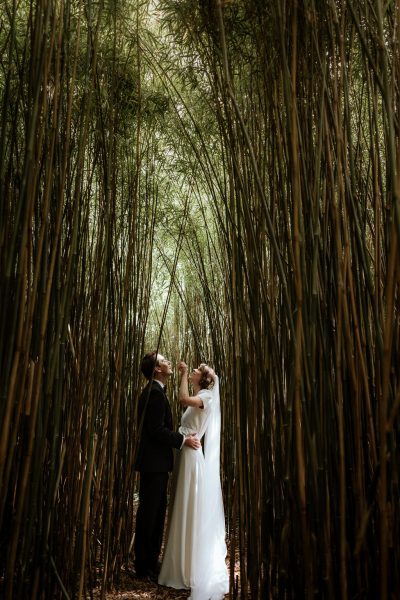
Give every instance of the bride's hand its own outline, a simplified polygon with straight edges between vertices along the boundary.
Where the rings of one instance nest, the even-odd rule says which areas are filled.
[[[178,369],[181,375],[183,375],[188,372],[188,368],[185,362],[183,361],[181,361],[178,365]]]

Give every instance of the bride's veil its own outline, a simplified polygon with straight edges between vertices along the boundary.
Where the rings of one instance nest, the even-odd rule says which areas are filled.
[[[225,532],[225,522],[220,479],[220,447],[221,417],[219,379],[216,375],[213,388],[210,392],[212,397],[204,442],[205,472],[203,480],[202,500],[199,504],[199,538],[195,543],[193,578],[191,585],[191,600],[219,600],[228,590],[228,575],[225,560],[226,555]]]

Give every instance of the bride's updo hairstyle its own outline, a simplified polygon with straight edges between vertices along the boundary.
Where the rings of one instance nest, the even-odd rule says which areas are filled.
[[[211,389],[214,385],[214,380],[211,374],[211,370],[209,366],[207,364],[203,363],[198,367],[198,369],[201,373],[201,377],[199,381],[199,385],[201,389]]]

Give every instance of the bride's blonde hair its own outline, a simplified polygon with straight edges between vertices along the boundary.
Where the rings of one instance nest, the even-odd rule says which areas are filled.
[[[201,363],[198,368],[201,374],[201,377],[199,381],[199,385],[201,389],[211,389],[214,385],[214,380],[211,373],[211,368],[205,363]]]

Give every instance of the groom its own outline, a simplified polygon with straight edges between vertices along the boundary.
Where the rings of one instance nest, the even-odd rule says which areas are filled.
[[[159,570],[158,563],[161,548],[167,502],[167,492],[168,474],[173,468],[173,448],[181,449],[184,445],[197,450],[201,445],[195,434],[186,437],[180,433],[172,431],[172,415],[169,403],[165,393],[165,386],[172,373],[170,361],[160,354],[152,352],[145,355],[141,364],[141,371],[149,382],[140,395],[138,409],[138,424],[140,436],[135,468],[140,474],[139,503],[137,512],[134,547],[136,576],[147,577],[156,582]]]

